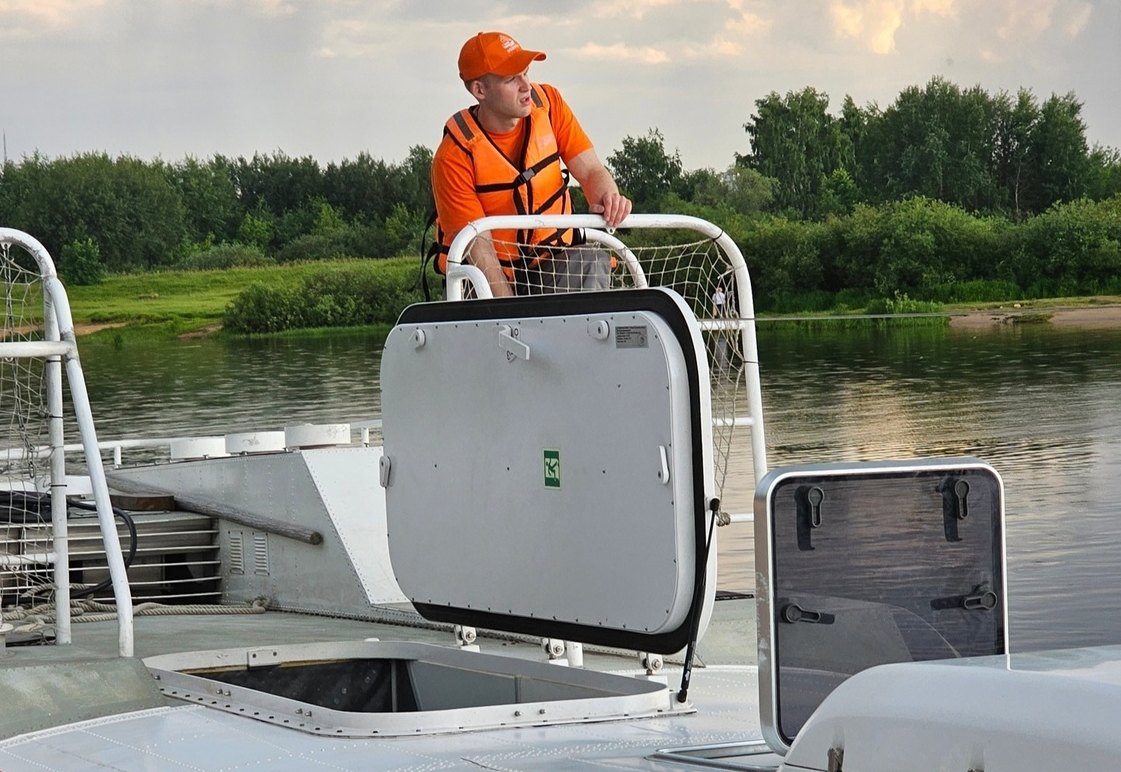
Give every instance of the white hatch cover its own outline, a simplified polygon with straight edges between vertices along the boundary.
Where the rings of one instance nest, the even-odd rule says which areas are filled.
[[[709,522],[707,486],[712,477],[709,375],[699,328],[692,313],[675,292],[646,289],[415,305],[406,310],[386,341],[381,372],[384,449],[381,484],[385,485],[390,556],[398,582],[422,615],[435,620],[661,653],[681,650],[702,604],[705,536]]]

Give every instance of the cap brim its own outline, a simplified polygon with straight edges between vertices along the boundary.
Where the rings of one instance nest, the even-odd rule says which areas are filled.
[[[525,71],[533,61],[540,61],[546,59],[546,54],[542,52],[522,49],[512,54],[500,67],[493,70],[493,74],[504,76],[513,76]]]

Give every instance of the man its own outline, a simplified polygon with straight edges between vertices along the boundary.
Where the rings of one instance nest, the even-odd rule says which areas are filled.
[[[482,32],[465,42],[458,60],[459,76],[478,105],[456,113],[446,124],[443,138],[433,158],[432,178],[437,214],[437,271],[444,273],[449,243],[468,222],[489,215],[572,213],[572,201],[566,185],[569,172],[580,184],[592,214],[602,214],[608,227],[616,227],[631,211],[631,202],[622,194],[560,93],[550,85],[532,83],[527,76],[530,63],[546,59],[545,53],[523,49],[512,37],[499,32]],[[608,288],[610,280],[610,257],[601,250],[581,246],[581,234],[572,230],[537,229],[524,231],[493,231],[476,238],[463,259],[483,271],[494,296]]]

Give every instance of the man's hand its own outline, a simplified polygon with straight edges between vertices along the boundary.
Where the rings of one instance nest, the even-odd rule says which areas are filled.
[[[599,203],[589,205],[589,212],[593,214],[600,214],[604,217],[607,227],[615,228],[632,212],[632,203],[628,198],[617,192],[610,192],[605,194]]]
[[[490,233],[484,233],[472,242],[464,259],[468,263],[480,269],[489,283],[493,297],[506,297],[514,295],[514,291],[507,280],[496,252]]]
[[[569,170],[579,183],[589,204],[588,211],[592,214],[599,214],[603,216],[609,229],[617,227],[632,211],[632,202],[621,194],[612,176],[599,159],[593,148],[589,148],[566,162]]]

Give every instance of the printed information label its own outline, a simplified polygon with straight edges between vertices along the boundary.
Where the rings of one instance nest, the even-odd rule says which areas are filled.
[[[616,348],[648,348],[648,329],[646,325],[633,325],[631,326],[617,326],[615,329],[615,340]]]

